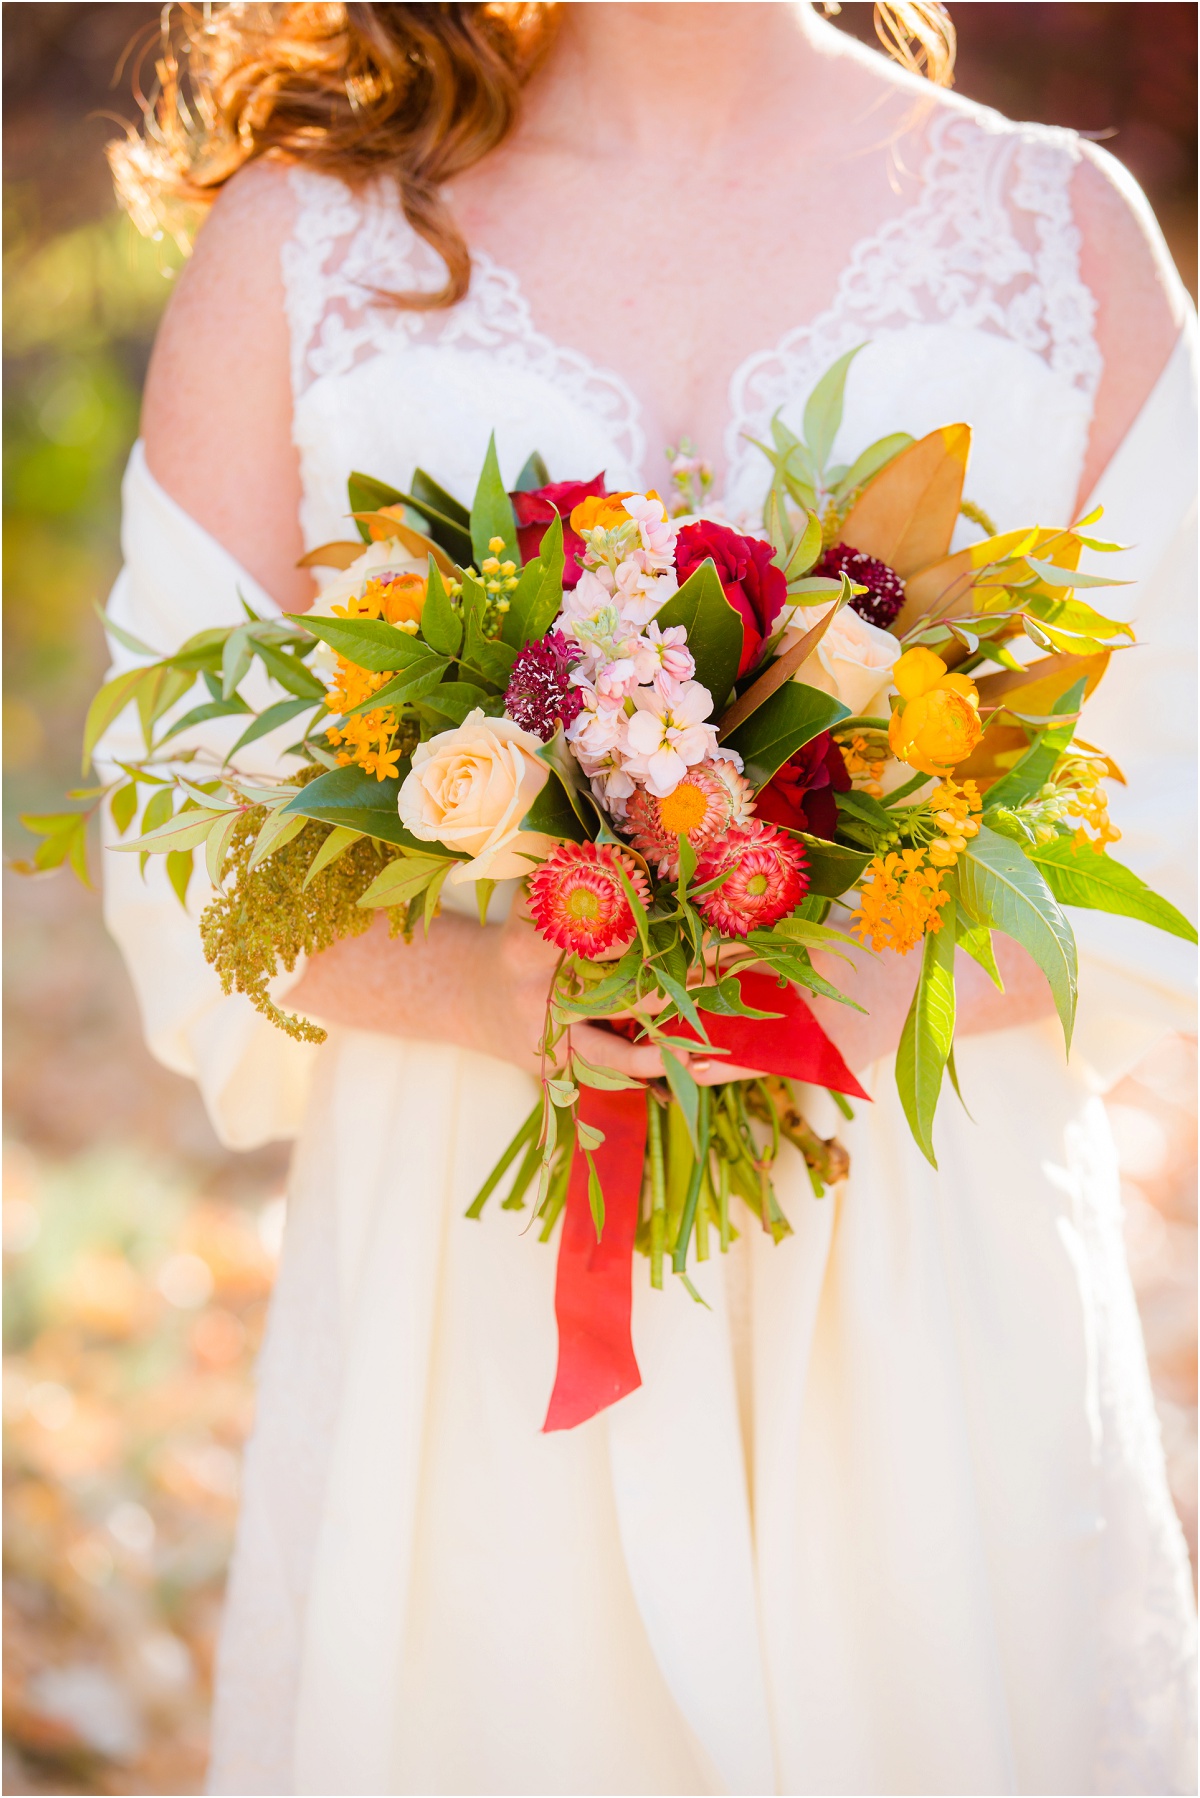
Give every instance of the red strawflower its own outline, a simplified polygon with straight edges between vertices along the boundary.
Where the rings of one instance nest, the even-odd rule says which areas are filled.
[[[564,729],[574,721],[582,708],[582,694],[569,684],[569,672],[579,658],[577,648],[558,632],[550,632],[540,640],[526,644],[516,657],[505,696],[506,715],[547,742],[561,722]]]
[[[583,554],[585,546],[581,537],[569,525],[572,509],[588,496],[603,496],[607,492],[605,476],[602,472],[588,482],[563,482],[551,483],[537,490],[510,494],[518,529],[518,543],[522,562],[527,562],[538,555],[545,530],[557,514],[562,517],[565,561],[563,575],[564,588],[573,588],[579,581],[581,570],[575,557]]]
[[[529,906],[536,926],[545,939],[586,959],[596,959],[627,947],[637,931],[633,912],[616,870],[619,864],[644,904],[650,903],[648,883],[632,857],[611,845],[586,844],[563,843],[529,879]]]
[[[697,854],[709,843],[733,826],[748,821],[754,810],[752,789],[731,760],[719,757],[690,767],[671,794],[661,800],[644,787],[637,787],[628,802],[624,827],[633,845],[662,876],[677,877],[680,836],[686,835]]]
[[[701,855],[695,877],[697,887],[725,873],[722,884],[696,901],[705,921],[728,937],[746,937],[752,929],[771,926],[793,911],[809,888],[807,861],[802,847],[771,824],[754,821],[731,830]]]
[[[826,731],[811,740],[779,768],[768,784],[757,795],[755,810],[758,817],[776,824],[831,840],[835,837],[838,818],[835,794],[850,790],[852,784],[840,749]]]
[[[787,604],[787,582],[782,570],[773,561],[774,552],[770,543],[740,534],[726,527],[704,520],[681,528],[677,538],[675,564],[680,585],[707,558],[712,557],[726,598],[743,619],[743,646],[738,671],[739,678],[753,667],[781,609]]]
[[[844,571],[852,581],[867,588],[867,593],[852,596],[849,603],[851,608],[867,621],[882,629],[888,629],[902,609],[905,597],[904,583],[894,569],[882,561],[843,543],[838,543],[828,549],[813,569],[813,574],[838,579]]]

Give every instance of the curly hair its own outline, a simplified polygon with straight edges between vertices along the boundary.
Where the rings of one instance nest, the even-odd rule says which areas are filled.
[[[544,0],[488,0],[481,4],[374,4],[295,0],[273,5],[230,0],[223,4],[166,6],[149,90],[138,94],[144,126],[110,145],[109,157],[119,198],[140,230],[152,236],[167,228],[185,248],[192,228],[227,180],[243,165],[268,155],[326,170],[355,185],[385,171],[395,178],[409,224],[440,254],[448,274],[442,289],[390,296],[401,306],[419,311],[450,306],[465,296],[470,280],[470,254],[441,195],[441,188],[501,143],[518,118],[522,88],[552,43],[559,7]],[[876,31],[886,50],[906,67],[946,86],[953,79],[954,32],[944,5],[901,0],[874,6]],[[154,40],[142,46],[141,67]]]

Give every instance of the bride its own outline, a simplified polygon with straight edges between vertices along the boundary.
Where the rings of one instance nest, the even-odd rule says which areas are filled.
[[[212,1788],[225,1793],[581,1792],[1154,1793],[1191,1791],[1191,1581],[1169,1498],[1121,1235],[1116,1163],[1099,1094],[1165,1029],[1188,1025],[1184,946],[1121,918],[1076,912],[1083,1000],[1069,1066],[1040,974],[1009,944],[1004,998],[960,968],[959,1075],[972,1116],[945,1102],[936,1174],[911,1144],[889,1066],[917,970],[899,958],[864,959],[851,988],[867,1015],[829,1007],[821,1019],[876,1097],[843,1132],[853,1171],[834,1196],[815,1202],[797,1160],[778,1176],[796,1237],[776,1250],[752,1229],[697,1274],[708,1308],[635,1275],[634,1331],[643,1389],[574,1432],[538,1433],[554,1371],[553,1261],[504,1210],[465,1220],[468,1199],[528,1106],[550,954],[516,906],[501,926],[449,914],[409,947],[376,929],[310,960],[288,1000],[331,1027],[321,1050],[291,1042],[217,986],[186,919],[154,860],[142,885],[131,857],[108,857],[107,921],[126,953],[154,1053],[200,1083],[218,1131],[234,1147],[296,1135],[287,1235],[266,1348],[218,1672]],[[345,532],[344,479],[355,467],[406,487],[418,460],[451,490],[469,494],[493,425],[507,479],[539,448],[555,476],[642,490],[665,479],[664,447],[685,435],[714,461],[724,514],[745,519],[762,489],[758,437],[777,408],[795,421],[822,370],[855,344],[839,459],[886,433],[968,419],[976,435],[968,492],[998,523],[1063,522],[1103,502],[1143,646],[1117,658],[1088,722],[1128,776],[1112,804],[1137,871],[1185,905],[1194,418],[1188,306],[1142,195],[1115,162],[1065,131],[1011,124],[915,72],[946,80],[953,42],[940,7],[883,6],[910,68],[855,45],[804,5],[216,5],[193,20],[191,126],[167,86],[147,134],[117,158],[127,199],[218,198],[160,332],[125,490],[125,568],[112,603],[117,620],[161,649],[242,614],[311,604],[302,553]],[[587,1051],[652,1078],[658,1053],[607,1038]]]

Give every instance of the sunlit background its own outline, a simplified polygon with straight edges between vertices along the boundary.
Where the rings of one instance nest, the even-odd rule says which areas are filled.
[[[6,1277],[5,1790],[10,1793],[184,1793],[202,1789],[213,1644],[237,1501],[239,1453],[253,1414],[252,1370],[283,1227],[284,1150],[232,1156],[217,1145],[193,1088],[149,1059],[117,953],[104,934],[97,901],[63,872],[31,883],[7,873],[7,1120],[3,1232]],[[134,436],[148,348],[180,258],[172,246],[142,241],[113,207],[101,147],[134,114],[128,69],[113,77],[129,39],[157,24],[157,6],[77,3],[4,6],[5,833],[8,856],[28,854],[15,814],[53,808],[73,781],[83,707],[105,664],[96,611],[116,572],[119,473]],[[958,7],[960,90],[1018,116],[1071,125],[1103,139],[1148,188],[1187,284],[1195,291],[1195,5],[974,4]],[[1195,1044],[1171,1038],[1111,1098],[1125,1176],[1127,1231],[1178,1508],[1195,1552]],[[871,7],[845,5],[839,23],[869,37]]]

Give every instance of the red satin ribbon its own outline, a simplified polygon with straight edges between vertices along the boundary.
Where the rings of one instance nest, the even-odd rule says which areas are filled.
[[[639,1091],[608,1092],[582,1087],[577,1102],[580,1121],[602,1131],[605,1139],[593,1155],[605,1198],[605,1221],[601,1240],[597,1242],[588,1199],[588,1169],[585,1154],[577,1150],[569,1184],[557,1267],[555,1305],[558,1328],[558,1362],[555,1383],[543,1429],[547,1432],[572,1428],[618,1401],[642,1384],[631,1340],[632,1259],[639,1209],[646,1135],[646,1097]],[[769,1020],[702,1014],[712,1045],[728,1050],[731,1063],[823,1086],[864,1099],[869,1098],[793,986],[781,987],[773,976],[750,973],[739,976],[744,1002],[754,1009],[782,1014]],[[690,1048],[704,1046],[688,1025],[670,1031]]]

